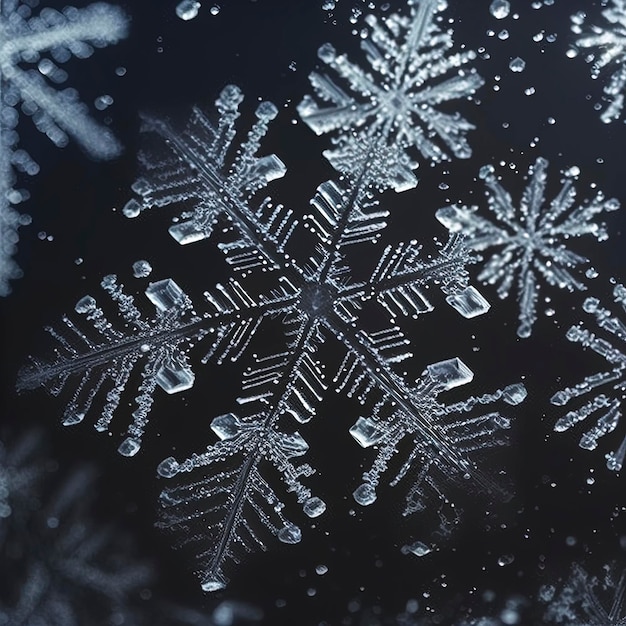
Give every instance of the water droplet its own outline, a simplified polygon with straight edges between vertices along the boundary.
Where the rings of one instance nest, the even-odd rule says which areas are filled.
[[[497,19],[504,19],[509,15],[510,11],[510,2],[507,0],[493,0],[490,6],[490,14]]]
[[[196,17],[201,6],[201,3],[196,0],[182,0],[176,7],[176,14],[180,19],[184,21],[188,21]]]
[[[517,73],[522,72],[525,68],[526,63],[521,57],[516,57],[510,61],[509,67],[511,71]]]

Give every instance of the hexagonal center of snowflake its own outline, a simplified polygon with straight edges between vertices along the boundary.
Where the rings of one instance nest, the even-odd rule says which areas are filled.
[[[322,317],[326,315],[332,306],[337,296],[337,289],[333,286],[329,284],[319,283],[309,283],[302,288],[300,296],[300,309],[310,317]]]
[[[386,97],[381,103],[383,108],[387,109],[389,115],[396,117],[404,117],[411,108],[406,94],[402,88],[398,88],[390,90]]]

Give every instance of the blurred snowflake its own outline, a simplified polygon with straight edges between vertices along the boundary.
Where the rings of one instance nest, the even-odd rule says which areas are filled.
[[[478,207],[450,206],[437,210],[437,217],[451,232],[464,234],[468,247],[480,252],[493,248],[498,248],[485,263],[478,277],[484,284],[495,284],[500,298],[507,298],[516,280],[519,318],[518,336],[525,338],[530,336],[537,317],[536,308],[539,292],[538,278],[542,277],[549,285],[570,291],[587,289],[571,270],[587,263],[588,259],[569,250],[569,239],[590,234],[601,242],[608,238],[605,224],[595,222],[598,214],[618,210],[619,202],[615,199],[606,199],[600,190],[592,200],[576,205],[576,192],[570,171],[564,173],[561,190],[550,203],[546,204],[545,195],[548,163],[547,159],[539,158],[529,169],[529,180],[518,207],[514,205],[511,196],[500,183],[491,166],[484,166],[479,173],[487,187],[488,208],[495,219],[491,220],[478,214]]]

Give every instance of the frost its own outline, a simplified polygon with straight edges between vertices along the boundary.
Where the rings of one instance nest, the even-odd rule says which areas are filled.
[[[0,572],[3,582],[0,592],[0,623],[15,626],[42,624],[53,626],[71,626],[81,624],[127,623],[132,611],[129,606],[131,596],[151,581],[153,573],[148,565],[133,559],[133,548],[128,535],[119,527],[102,525],[94,520],[93,495],[97,490],[93,467],[81,466],[61,477],[55,476],[50,469],[55,466],[42,455],[41,437],[36,433],[29,433],[11,449],[11,461],[15,461],[27,451],[30,467],[38,469],[34,475],[29,468],[30,480],[13,485],[15,509],[7,520],[0,520],[0,530],[5,529],[6,541],[0,544]],[[6,459],[0,459],[0,475],[8,470],[15,476],[23,473],[19,465],[6,464]]]
[[[590,348],[606,360],[609,368],[588,376],[578,384],[559,391],[552,396],[551,401],[553,405],[564,406],[585,396],[590,398],[581,406],[571,410],[559,419],[554,426],[555,431],[562,432],[571,428],[589,418],[596,421],[595,426],[582,434],[579,444],[582,449],[593,450],[597,447],[599,439],[616,429],[622,416],[621,406],[626,386],[626,352],[623,346],[615,347],[612,342],[613,338],[622,342],[626,342],[626,325],[608,309],[602,307],[599,300],[595,298],[586,298],[583,308],[586,313],[593,315],[599,328],[605,332],[606,339],[588,330],[581,324],[573,326],[567,331],[567,338],[572,342],[578,343],[585,349]],[[626,435],[617,450],[606,454],[608,470],[621,471],[626,453]],[[613,292],[615,302],[621,306],[622,311],[626,311],[626,289],[621,285],[617,285]]]
[[[101,47],[113,44],[126,36],[128,19],[118,7],[98,2],[81,9],[69,7],[60,12],[46,7],[37,15],[31,16],[31,3],[21,3],[17,0],[5,0],[1,6],[0,21],[3,35],[0,50],[0,78],[2,87],[0,169],[0,295],[7,295],[10,291],[9,281],[22,275],[12,258],[16,250],[18,227],[29,222],[28,217],[18,215],[13,206],[24,199],[24,194],[13,187],[17,172],[32,175],[38,173],[39,167],[24,150],[17,147],[19,139],[17,129],[20,109],[29,115],[38,130],[46,135],[56,145],[62,147],[72,138],[93,158],[108,159],[119,154],[121,147],[110,131],[93,121],[73,89],[58,90],[55,86],[66,81],[67,73],[60,66],[72,57],[83,58],[90,56],[94,47]],[[24,65],[34,66],[28,71]]]
[[[350,61],[345,54],[338,54],[329,43],[319,48],[318,57],[348,85],[346,90],[327,73],[313,72],[310,79],[316,94],[324,104],[319,105],[313,97],[307,95],[297,108],[301,118],[318,135],[333,132],[334,148],[323,153],[334,167],[343,173],[350,172],[350,160],[343,157],[357,147],[381,143],[395,149],[397,161],[416,167],[410,160],[410,153],[416,149],[427,161],[438,162],[449,158],[448,152],[459,158],[468,158],[472,152],[465,136],[474,127],[458,113],[448,113],[439,109],[454,100],[470,98],[483,82],[474,69],[467,70],[462,68],[476,57],[473,51],[450,53],[453,43],[451,32],[441,30],[435,16],[447,6],[440,0],[421,0],[409,3],[411,8],[410,16],[393,14],[381,20],[370,14],[364,19],[370,28],[369,35],[360,43],[372,71],[367,71]]]
[[[452,232],[460,232],[466,237],[468,246],[480,252],[499,247],[485,263],[478,279],[485,284],[496,285],[499,298],[507,298],[516,280],[519,308],[519,325],[517,333],[520,337],[529,337],[537,316],[536,305],[539,293],[539,278],[543,278],[549,285],[570,291],[586,289],[585,285],[577,279],[571,270],[587,263],[588,259],[568,250],[570,238],[590,235],[603,242],[608,236],[605,225],[594,221],[600,213],[617,210],[620,204],[614,199],[607,200],[600,191],[592,200],[576,205],[576,191],[572,178],[564,177],[560,191],[548,205],[545,199],[548,161],[539,157],[529,171],[529,180],[518,207],[514,206],[512,198],[501,184],[489,165],[481,169],[481,176],[487,187],[488,207],[495,220],[479,215],[478,207],[450,206],[439,209],[436,217]]]
[[[557,594],[548,600],[550,603],[543,616],[545,622],[561,624],[585,624],[603,626],[617,626],[623,624],[626,619],[626,613],[624,605],[624,594],[626,590],[626,570],[616,565],[605,566],[602,577],[591,576],[580,564],[574,564],[568,579]]]
[[[583,11],[572,15],[572,30],[578,37],[575,42],[576,47],[569,56],[575,56],[576,48],[592,50],[586,57],[587,62],[591,64],[591,74],[594,79],[601,77],[603,73],[610,74],[608,82],[603,88],[605,105],[599,118],[605,123],[610,123],[620,118],[622,114],[624,105],[624,91],[626,84],[626,2],[622,0],[610,0],[607,7],[601,12],[606,21],[603,25],[592,25],[585,31],[583,27],[587,18]]]

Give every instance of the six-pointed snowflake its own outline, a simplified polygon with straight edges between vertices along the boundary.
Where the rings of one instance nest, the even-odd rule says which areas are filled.
[[[58,146],[64,146],[72,136],[91,157],[106,159],[116,156],[122,148],[110,131],[92,120],[73,89],[57,90],[53,86],[65,82],[67,74],[60,66],[72,57],[85,58],[93,52],[92,46],[100,47],[112,44],[126,36],[128,18],[119,8],[103,3],[96,3],[82,9],[68,7],[61,12],[45,7],[36,16],[31,14],[33,3],[22,3],[18,0],[3,0],[0,12],[0,84],[2,93],[0,129],[0,296],[10,293],[9,281],[20,276],[21,272],[12,258],[15,252],[19,226],[29,222],[28,217],[19,215],[11,206],[22,201],[22,194],[14,188],[16,170],[31,175],[38,173],[38,166],[24,150],[18,148],[18,135],[16,129],[20,117],[18,106],[31,117],[38,130],[45,134]]]
[[[472,50],[450,54],[454,44],[451,33],[440,28],[436,18],[448,5],[444,0],[411,0],[409,16],[393,14],[381,20],[372,15],[365,17],[370,32],[361,44],[371,68],[370,72],[349,61],[345,54],[338,54],[329,43],[319,48],[319,56],[347,85],[347,90],[335,82],[329,74],[313,72],[309,77],[318,97],[324,103],[320,106],[311,96],[306,96],[298,107],[300,118],[318,134],[335,131],[333,141],[337,147],[324,153],[334,167],[343,172],[351,171],[350,161],[344,157],[360,144],[370,144],[379,134],[388,146],[396,148],[398,161],[409,165],[411,152],[415,150],[429,161],[436,162],[449,158],[448,151],[458,158],[468,158],[472,153],[465,134],[474,127],[457,112],[445,112],[446,105],[452,101],[471,97],[484,81],[474,70],[462,68],[476,56]]]
[[[624,93],[626,85],[626,4],[625,0],[610,0],[609,6],[603,10],[602,14],[606,21],[605,25],[591,25],[586,31],[583,27],[586,19],[586,13],[580,12],[572,16],[572,31],[579,36],[575,42],[575,47],[569,52],[570,56],[575,56],[578,48],[591,51],[586,57],[586,61],[591,64],[591,74],[594,79],[601,77],[603,73],[610,73],[609,81],[603,88],[605,105],[599,118],[605,123],[610,123],[619,118],[622,114],[624,106]]]
[[[571,176],[562,180],[562,189],[548,205],[545,198],[548,161],[539,157],[529,171],[529,181],[518,207],[514,205],[511,196],[500,183],[491,166],[482,167],[480,175],[487,187],[488,208],[494,219],[478,214],[478,207],[450,206],[440,209],[436,217],[452,232],[463,232],[471,249],[481,252],[495,248],[478,277],[483,283],[496,285],[499,298],[506,299],[515,283],[519,308],[519,325],[517,333],[520,337],[529,337],[537,317],[536,308],[539,291],[538,279],[542,278],[552,286],[571,291],[587,289],[571,271],[587,263],[587,259],[569,250],[569,239],[590,234],[601,242],[608,237],[605,225],[594,221],[599,214],[619,209],[619,202],[613,198],[608,200],[598,191],[595,198],[576,205],[576,190]]]

